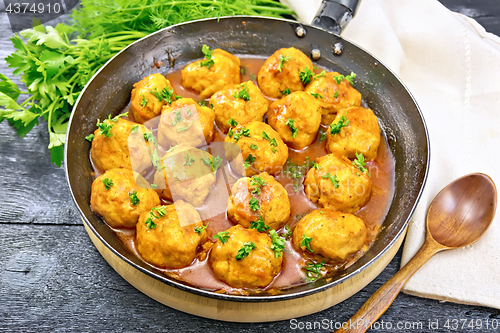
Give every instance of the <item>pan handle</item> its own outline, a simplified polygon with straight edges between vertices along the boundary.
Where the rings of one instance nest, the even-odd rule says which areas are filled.
[[[323,0],[321,5],[315,17],[312,22],[312,25],[322,28],[333,33],[340,34],[345,27],[354,15],[361,0]]]

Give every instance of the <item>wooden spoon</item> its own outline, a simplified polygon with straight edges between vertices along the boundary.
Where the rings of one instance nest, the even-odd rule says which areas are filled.
[[[409,262],[370,297],[366,302],[343,327],[335,332],[366,332],[375,321],[387,310],[410,277],[435,254],[442,251],[466,246],[475,242],[485,233],[493,220],[495,214],[497,199],[497,193],[495,185],[489,176],[479,173],[474,173],[462,177],[454,181],[442,190],[431,203],[427,213],[427,232],[425,241],[421,248]]]

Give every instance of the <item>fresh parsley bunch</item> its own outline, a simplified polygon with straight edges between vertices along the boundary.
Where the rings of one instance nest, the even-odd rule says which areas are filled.
[[[196,0],[82,0],[79,7],[72,12],[70,25],[61,23],[55,27],[38,25],[14,35],[11,39],[16,51],[5,59],[15,75],[21,76],[21,80],[27,87],[25,92],[4,75],[0,73],[0,122],[6,119],[17,129],[17,133],[23,137],[37,124],[40,116],[47,122],[50,141],[49,146],[52,162],[60,167],[62,163],[67,125],[74,104],[85,85],[98,69],[119,51],[134,41],[164,27],[190,20],[231,15],[255,15],[276,17],[294,14],[291,10],[278,2],[270,0]],[[19,97],[26,94],[26,98]]]

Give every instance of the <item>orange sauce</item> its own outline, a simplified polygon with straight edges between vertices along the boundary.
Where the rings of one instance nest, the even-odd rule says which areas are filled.
[[[306,276],[302,268],[307,259],[294,249],[289,238],[283,253],[283,265],[280,273],[269,286],[263,289],[253,290],[246,290],[234,288],[217,279],[212,272],[208,264],[208,256],[204,256],[204,260],[196,259],[190,266],[180,269],[163,269],[152,266],[158,272],[203,289],[232,294],[279,293],[279,290],[306,283]],[[370,199],[355,215],[363,219],[369,231],[369,236],[366,244],[365,251],[372,244],[382,225],[392,200],[394,188],[394,159],[383,136],[379,147],[378,154],[375,160],[367,163],[372,182],[372,193]],[[326,138],[321,142],[319,132],[317,139],[309,146],[301,150],[296,150],[289,148],[289,161],[285,167],[285,171],[274,177],[284,186],[288,193],[291,206],[291,215],[287,225],[292,229],[304,215],[317,208],[307,197],[304,192],[302,183],[306,173],[316,158],[327,154],[326,145]],[[212,236],[233,226],[232,222],[228,220],[226,213],[210,216],[215,206],[221,211],[225,211],[226,202],[220,199],[222,193],[227,197],[229,189],[226,183],[219,170],[217,176],[216,184],[203,205],[197,208],[207,228],[209,240],[214,241]],[[254,57],[240,57],[241,65],[246,71],[242,76],[242,82],[251,80],[257,85],[256,76],[265,59]],[[181,86],[181,71],[179,69],[166,74],[167,79],[171,82],[177,95],[199,100],[199,95]],[[113,229],[117,235],[131,253],[140,258],[136,248],[135,239],[135,229]],[[364,254],[363,250],[350,257],[347,261],[334,266],[326,266],[327,270],[331,273],[344,269],[351,265]],[[214,142],[222,142],[226,136],[216,128]],[[302,168],[303,172],[294,179],[289,171]],[[172,202],[162,201],[162,204],[172,204]],[[320,131],[326,131],[326,127],[322,127]],[[100,174],[99,170],[95,170],[96,175]],[[274,100],[269,98],[270,103]]]

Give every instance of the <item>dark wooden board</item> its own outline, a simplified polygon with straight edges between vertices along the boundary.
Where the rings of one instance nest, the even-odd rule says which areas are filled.
[[[297,319],[297,322],[316,324],[316,328],[305,330],[294,329],[290,321],[257,324],[243,324],[220,322],[182,313],[162,305],[139,292],[119,276],[105,261],[93,246],[83,227],[66,185],[64,170],[50,164],[47,129],[43,122],[23,139],[16,136],[15,131],[7,122],[2,122],[0,129],[0,332],[82,332],[124,331],[131,332],[145,331],[182,332],[293,332],[297,331],[318,332],[331,332],[329,328],[319,325],[345,321],[350,318],[371,294],[394,274],[399,268],[401,251],[378,278],[357,294],[344,302],[322,312]],[[493,330],[445,329],[443,325],[447,319],[488,320],[497,319],[500,323],[500,310],[441,302],[401,294],[381,319],[386,323],[422,322],[424,330],[401,330],[409,332],[494,332]],[[485,25],[488,31],[500,34],[500,0],[440,0],[451,9],[472,16]],[[9,38],[8,23],[0,3],[0,74],[11,74],[2,58],[13,51]],[[439,320],[442,329],[432,330],[427,329],[429,321]],[[381,328],[378,332],[390,332]]]

